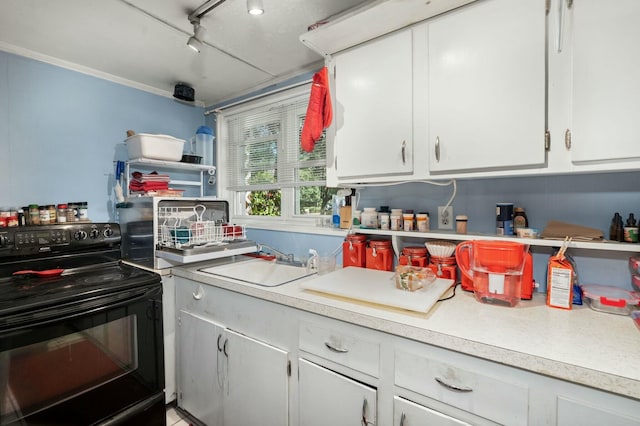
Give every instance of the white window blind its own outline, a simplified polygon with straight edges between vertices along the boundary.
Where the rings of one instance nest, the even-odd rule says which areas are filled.
[[[236,192],[280,189],[307,186],[324,186],[326,179],[326,145],[323,134],[312,153],[306,153],[300,147],[300,138],[308,102],[308,90],[305,94],[271,103],[261,102],[254,107],[244,105],[240,112],[235,113],[231,111],[222,115],[228,141],[227,161],[227,189]]]

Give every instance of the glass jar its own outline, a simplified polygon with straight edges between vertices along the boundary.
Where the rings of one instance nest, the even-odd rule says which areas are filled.
[[[67,222],[75,222],[76,220],[77,208],[78,208],[76,203],[68,203],[66,214]]]
[[[36,204],[32,204],[28,206],[29,213],[28,217],[29,217],[28,225],[40,225],[40,221],[39,206]]]
[[[57,223],[57,213],[56,206],[54,205],[49,205],[48,207],[50,220],[49,224],[53,224]]]
[[[416,246],[412,246],[403,248],[402,253],[399,259],[399,265],[405,265],[423,267],[427,266],[427,251],[426,247]]]
[[[88,202],[80,202],[78,208],[78,220],[85,221],[89,220],[88,209]]]
[[[57,207],[57,222],[59,223],[63,223],[67,222],[67,204],[58,204]]]
[[[360,234],[351,234],[346,236],[345,240],[343,243],[343,267],[352,266],[364,268],[366,265],[366,246],[367,236]]]
[[[50,221],[49,206],[44,205],[39,207],[39,224],[42,225],[50,224]]]
[[[393,271],[393,253],[391,241],[387,240],[370,240],[367,248],[366,249],[366,268],[388,271]]]

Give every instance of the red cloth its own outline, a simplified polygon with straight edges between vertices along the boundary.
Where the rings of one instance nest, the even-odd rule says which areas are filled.
[[[321,136],[323,129],[329,127],[332,121],[332,107],[329,87],[328,68],[324,67],[314,75],[307,111],[301,135],[301,146],[304,151],[308,152],[312,152],[317,141]]]
[[[144,174],[140,172],[133,172],[131,182],[130,180],[129,187],[130,191],[139,192],[143,192],[168,189],[170,177],[167,175],[162,175],[155,172],[148,174]]]

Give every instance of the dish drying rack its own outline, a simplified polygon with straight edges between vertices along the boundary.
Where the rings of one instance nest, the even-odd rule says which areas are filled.
[[[232,225],[225,223],[224,218],[215,218],[216,211],[212,210],[208,213],[205,205],[199,204],[195,206],[171,206],[158,208],[158,215],[157,240],[159,248],[163,248],[183,250],[196,247],[201,248],[207,247],[224,246],[234,242],[246,240],[246,233],[244,225]]]

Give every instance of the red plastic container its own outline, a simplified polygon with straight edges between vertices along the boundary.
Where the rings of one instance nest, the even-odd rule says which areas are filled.
[[[427,266],[428,260],[427,255],[427,251],[426,247],[416,246],[418,247],[407,247],[403,248],[401,256],[399,258],[399,265],[406,265],[423,267]]]

